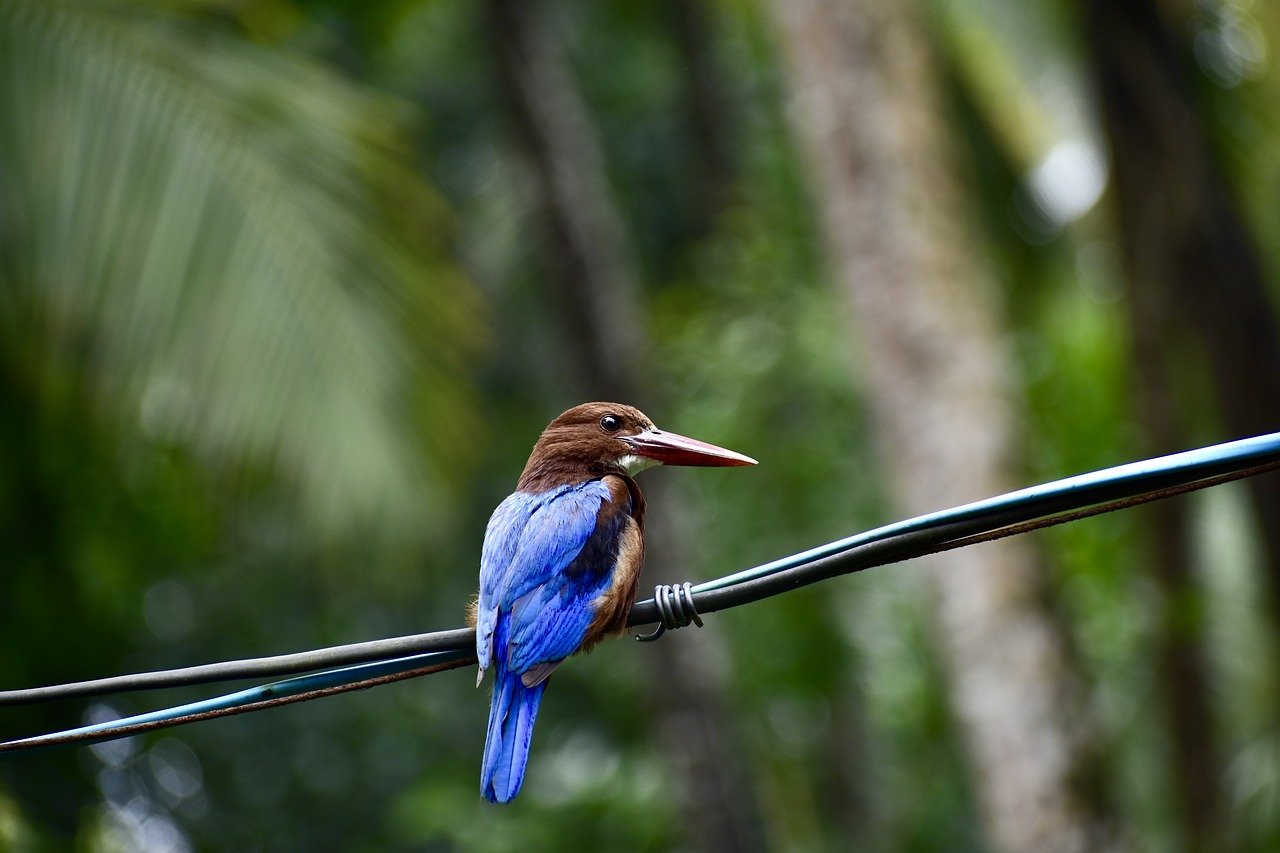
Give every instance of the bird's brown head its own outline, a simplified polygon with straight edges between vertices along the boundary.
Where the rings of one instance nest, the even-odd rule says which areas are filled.
[[[657,464],[712,467],[755,465],[756,460],[730,450],[655,428],[651,419],[634,407],[620,403],[592,402],[571,408],[552,421],[537,441],[517,487],[525,491],[537,491],[590,476],[613,472],[632,474]]]

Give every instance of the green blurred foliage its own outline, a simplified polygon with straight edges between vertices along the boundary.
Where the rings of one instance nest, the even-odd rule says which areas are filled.
[[[1,680],[17,686],[270,653],[457,625],[473,583],[486,514],[509,490],[537,431],[565,405],[563,334],[543,293],[529,221],[532,194],[494,83],[481,7],[458,0],[118,0],[0,1],[0,390]],[[706,2],[710,54],[720,74],[732,187],[703,223],[684,57],[667,4],[551,2],[607,158],[613,190],[639,256],[661,424],[751,453],[764,463],[744,477],[668,473],[689,500],[693,579],[719,575],[885,522],[840,294],[828,282],[768,11],[750,0]],[[561,670],[543,709],[527,786],[515,807],[491,809],[475,793],[486,700],[461,672],[82,750],[15,756],[0,762],[0,847],[16,849],[678,849],[680,793],[648,722],[662,689],[646,682],[635,645],[615,642]],[[1004,295],[1017,365],[1029,484],[1133,458],[1123,284],[1106,200],[1054,197],[1051,153],[1078,142],[1106,175],[1069,5],[991,0],[928,2],[971,205]],[[710,617],[771,847],[778,849],[966,850],[985,843],[941,679],[918,566],[899,565]],[[1153,590],[1136,568],[1144,545],[1134,520],[1120,513],[1041,535],[1104,730],[1111,790],[1143,848],[1177,847],[1162,715],[1152,674]],[[1280,844],[1280,763],[1275,649],[1257,594],[1259,564],[1239,489],[1196,499],[1196,537],[1228,772],[1233,836],[1244,850]],[[1187,36],[1198,44],[1205,105],[1267,264],[1280,271],[1277,9],[1244,1],[1202,4]],[[202,696],[181,691],[3,713],[0,734],[15,736]],[[1208,413],[1200,437],[1219,437]]]

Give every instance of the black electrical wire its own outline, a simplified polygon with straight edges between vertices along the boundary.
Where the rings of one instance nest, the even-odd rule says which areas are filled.
[[[693,593],[693,602],[699,614],[711,613],[758,601],[824,580],[906,560],[1058,525],[1083,518],[1127,508],[1253,476],[1280,468],[1280,460],[1188,483],[1175,483],[1158,487],[1139,495],[1118,497],[1084,508],[1061,512],[1060,501],[1046,502],[1038,512],[1030,508],[1011,509],[1000,514],[928,529],[913,530],[861,545],[767,575],[737,582],[729,586]],[[631,624],[643,625],[658,621],[658,610],[653,598],[636,604],[631,615]]]
[[[1280,432],[1081,475],[891,525],[694,587],[658,588],[657,595],[669,594],[665,609],[654,598],[635,604],[628,625],[660,623],[669,629],[700,621],[697,614],[715,612],[755,601],[839,575],[1013,535],[1196,490],[1280,468]],[[287,693],[272,686],[248,692],[250,698],[193,713],[156,712],[137,724],[124,723],[108,732],[79,730],[0,744],[0,751],[47,745],[108,739],[160,727],[302,701],[467,665],[473,660],[474,631],[466,628],[346,645],[309,652],[130,675],[62,685],[0,692],[0,706],[113,693],[326,670]],[[373,677],[336,671],[332,668],[375,662],[382,673]],[[413,656],[426,654],[421,663]]]
[[[145,690],[197,685],[227,681],[276,677],[430,652],[462,649],[474,643],[474,631],[468,628],[455,629],[337,646],[313,651],[215,663],[168,670],[122,675],[66,684],[16,690],[0,691],[0,707]]]

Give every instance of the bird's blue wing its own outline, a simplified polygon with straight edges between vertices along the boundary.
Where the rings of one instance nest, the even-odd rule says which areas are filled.
[[[601,506],[611,501],[613,494],[607,485],[597,479],[535,494],[516,492],[503,501],[495,511],[487,527],[481,561],[480,588],[477,610],[477,653],[482,671],[491,664],[493,639],[500,612],[510,613],[519,601],[539,597],[537,590],[549,583],[553,591],[561,588],[560,575],[572,564],[596,532]],[[510,639],[514,646],[521,637],[513,632]]]
[[[607,587],[617,557],[619,535],[630,514],[630,498],[624,491],[618,496],[604,481],[594,480],[535,495],[516,493],[501,504],[490,521],[482,562],[480,598],[477,617],[477,650],[482,669],[492,660],[492,639],[500,618],[510,621],[503,633],[510,639],[506,659],[507,668],[521,674],[540,664],[560,660],[572,654],[581,643],[595,615],[591,602]]]
[[[516,672],[529,673],[528,683],[535,683],[546,677],[557,662],[574,653],[582,643],[597,614],[593,603],[612,583],[614,570],[618,562],[622,530],[629,521],[630,497],[623,490],[621,495],[610,494],[598,507],[592,531],[572,561],[553,577],[522,594],[513,604],[511,609],[509,667]],[[533,668],[549,663],[538,672],[530,673]]]

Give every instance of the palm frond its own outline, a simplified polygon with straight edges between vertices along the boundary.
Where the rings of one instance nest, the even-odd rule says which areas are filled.
[[[296,486],[317,528],[331,530],[372,519],[377,524],[418,523],[430,484],[465,447],[471,407],[460,369],[481,328],[477,298],[444,249],[448,212],[414,171],[397,127],[400,105],[364,91],[314,62],[135,3],[8,0],[0,5],[0,323],[7,353],[37,371],[70,363],[111,413],[138,421],[154,439],[182,444],[219,469],[269,460]],[[410,385],[424,385],[431,410],[421,421],[426,451],[410,426]]]

